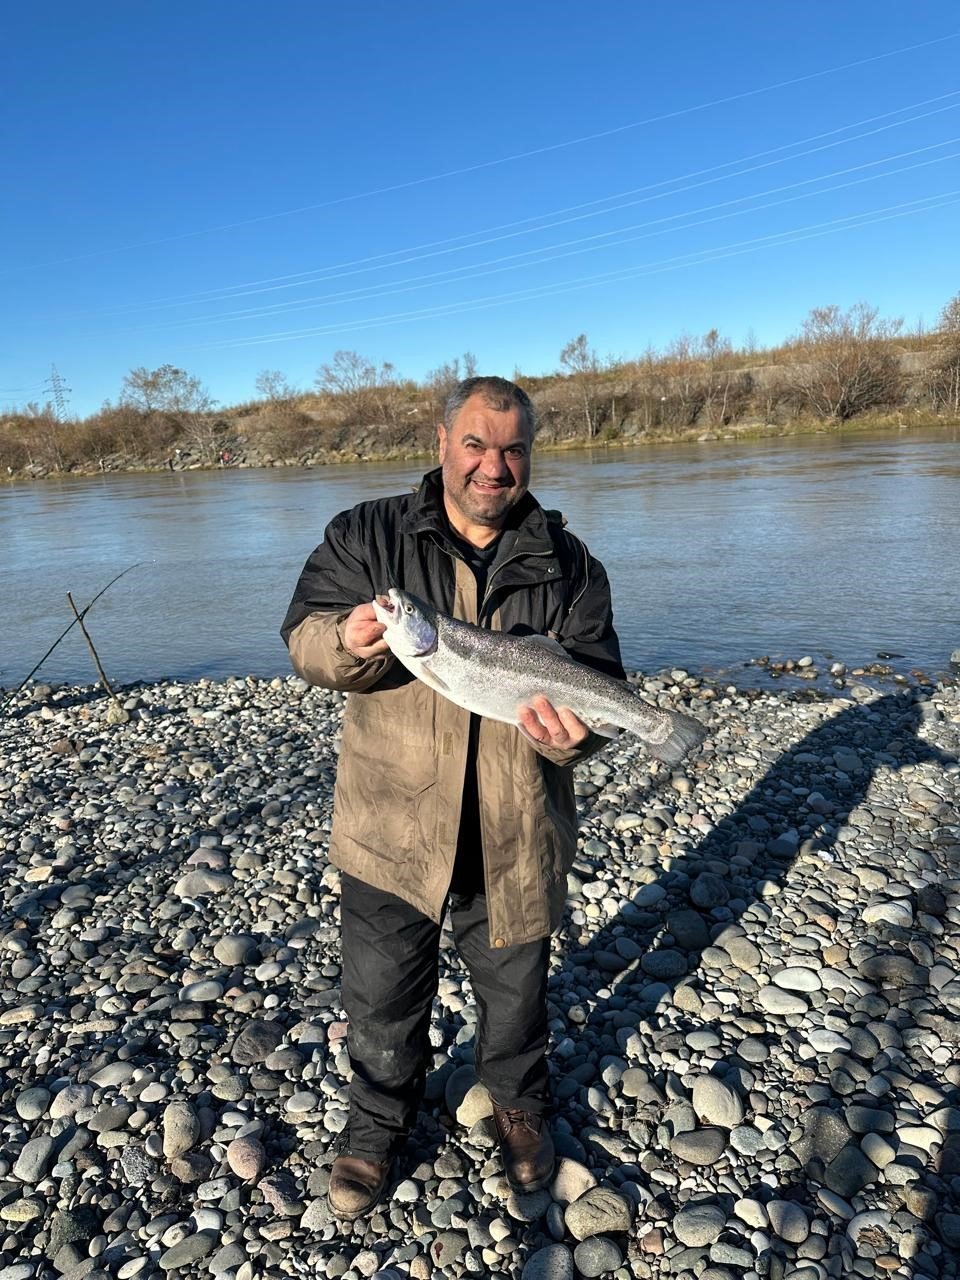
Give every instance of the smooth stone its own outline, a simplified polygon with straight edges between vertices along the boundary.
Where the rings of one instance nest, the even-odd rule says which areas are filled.
[[[163,1154],[169,1160],[182,1155],[191,1150],[199,1140],[201,1132],[199,1118],[191,1105],[183,1099],[176,1099],[165,1107],[163,1115]]]
[[[913,922],[913,910],[909,904],[901,901],[890,901],[868,905],[863,912],[864,923],[869,924],[884,923],[900,927],[909,928]]]
[[[771,1228],[780,1239],[792,1244],[799,1244],[806,1240],[810,1231],[810,1222],[802,1206],[793,1202],[781,1200],[773,1200],[766,1206]]]
[[[693,1081],[692,1096],[692,1106],[699,1120],[731,1129],[742,1123],[744,1116],[744,1107],[740,1096],[732,1086],[715,1076],[709,1075],[700,1075]]]
[[[218,1233],[211,1231],[203,1231],[186,1237],[166,1250],[159,1258],[159,1266],[166,1271],[185,1268],[207,1256],[218,1243]]]
[[[42,1180],[46,1174],[54,1151],[54,1140],[48,1136],[42,1136],[29,1140],[24,1146],[13,1168],[13,1176],[27,1184],[34,1185]]]
[[[532,1254],[524,1264],[521,1274],[521,1280],[574,1280],[574,1256],[565,1245],[557,1243],[548,1245]]]
[[[193,899],[210,894],[217,894],[236,887],[237,883],[232,875],[205,869],[198,869],[185,874],[174,884],[173,893],[181,899]]]
[[[670,1150],[679,1158],[694,1166],[711,1166],[719,1161],[723,1154],[726,1146],[726,1134],[719,1128],[705,1128],[675,1134],[669,1141]]]
[[[674,1217],[672,1227],[673,1233],[681,1243],[690,1247],[703,1247],[713,1244],[719,1237],[726,1223],[726,1215],[716,1204],[701,1202],[693,1202],[685,1204]]]
[[[550,1189],[553,1199],[564,1205],[568,1205],[576,1200],[588,1190],[597,1185],[597,1178],[586,1166],[568,1157],[562,1157],[558,1162],[553,1182]]]
[[[574,1263],[583,1277],[590,1278],[599,1277],[618,1268],[623,1263],[623,1253],[615,1242],[601,1236],[593,1236],[578,1244],[574,1252]]]
[[[771,975],[771,980],[776,986],[788,991],[809,993],[819,990],[822,986],[819,975],[813,970],[803,967],[795,966],[782,969]]]
[[[259,1178],[266,1165],[266,1153],[262,1144],[251,1136],[236,1138],[227,1146],[225,1155],[230,1169],[236,1176],[248,1181],[254,1181]]]
[[[218,1001],[224,994],[224,985],[217,980],[201,980],[187,985],[180,990],[179,998],[182,1002],[193,1003],[205,1003]]]
[[[17,1115],[22,1119],[29,1122],[41,1118],[46,1112],[51,1100],[51,1093],[44,1087],[31,1087],[18,1094],[15,1105]]]
[[[792,992],[786,991],[774,985],[762,987],[757,996],[758,1002],[767,1012],[783,1016],[807,1014],[809,1008],[808,1003],[800,996]]]

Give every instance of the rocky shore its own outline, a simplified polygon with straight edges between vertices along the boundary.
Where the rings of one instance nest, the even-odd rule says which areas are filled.
[[[333,1145],[346,1120],[346,1028],[339,1002],[338,873],[325,860],[343,699],[292,678],[138,686],[123,691],[124,717],[94,689],[26,689],[0,712],[0,1280],[180,1278],[501,1276],[561,1280],[578,1277],[812,1280],[878,1276],[951,1278],[960,1272],[960,690],[953,684],[879,691],[854,683],[827,694],[717,688],[677,671],[641,681],[649,697],[689,708],[711,728],[703,754],[678,771],[653,764],[625,739],[577,770],[582,833],[564,926],[555,942],[549,991],[559,1172],[549,1191],[516,1197],[502,1179],[486,1099],[471,1070],[474,1004],[456,954],[446,948],[432,1034],[434,1058],[423,1115],[382,1207],[353,1227],[332,1220],[324,1196]]]

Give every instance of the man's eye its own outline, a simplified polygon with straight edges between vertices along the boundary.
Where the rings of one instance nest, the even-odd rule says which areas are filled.
[[[521,458],[525,457],[525,450],[521,448],[515,448],[507,451],[512,458]]]

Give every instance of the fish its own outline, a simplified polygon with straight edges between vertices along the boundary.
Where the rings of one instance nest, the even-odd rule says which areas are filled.
[[[651,755],[669,765],[678,764],[705,739],[708,730],[695,718],[650,704],[629,684],[579,663],[553,638],[542,636],[519,636],[482,628],[454,618],[396,587],[372,601],[377,620],[385,625],[383,638],[398,661],[433,690],[474,714],[515,725],[531,742],[537,743],[519,721],[518,712],[540,694],[557,707],[567,707],[595,733],[614,739],[622,729],[637,736]]]

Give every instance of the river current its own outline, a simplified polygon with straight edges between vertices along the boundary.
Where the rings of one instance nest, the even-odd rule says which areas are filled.
[[[828,655],[853,666],[893,652],[897,669],[942,672],[960,641],[960,432],[935,429],[882,433],[844,432],[802,437],[556,453],[535,457],[533,491],[546,506],[559,508],[608,569],[626,666],[651,672],[665,666],[728,671],[741,683],[769,679],[743,663],[758,656],[813,657],[822,667]],[[332,514],[360,500],[401,491],[417,483],[425,463],[69,477],[0,488],[0,687],[17,685],[70,620],[67,590],[81,607],[118,571],[138,563],[91,611],[87,620],[108,676],[121,683],[150,679],[285,673],[289,668],[278,630],[299,571]],[[37,679],[90,683],[96,675],[77,627],[42,667]]]

